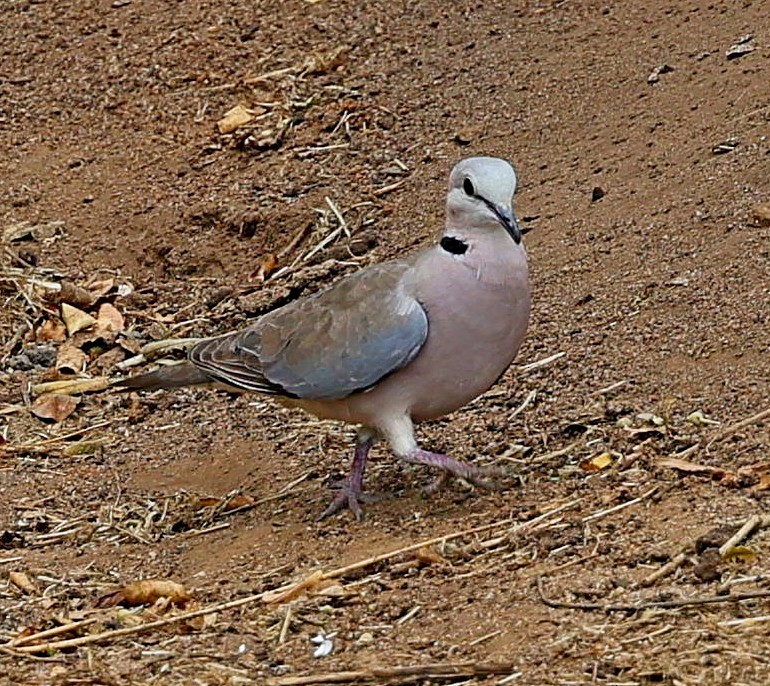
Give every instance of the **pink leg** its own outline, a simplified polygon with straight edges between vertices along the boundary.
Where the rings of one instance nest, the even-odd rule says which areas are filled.
[[[367,500],[362,491],[367,456],[373,444],[373,438],[367,435],[357,437],[354,456],[347,483],[342,486],[340,492],[321,515],[319,520],[330,516],[340,511],[346,507],[352,511],[357,520],[362,520],[363,512],[359,501]]]
[[[430,452],[419,448],[413,448],[412,450],[401,456],[407,462],[439,468],[444,471],[437,482],[428,487],[428,492],[436,491],[448,474],[465,480],[479,487],[489,489],[498,489],[497,485],[482,478],[482,470],[478,467],[442,454]]]

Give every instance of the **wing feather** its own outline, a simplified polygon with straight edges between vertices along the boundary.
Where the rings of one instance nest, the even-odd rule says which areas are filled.
[[[191,350],[190,361],[219,381],[248,390],[297,398],[338,399],[369,388],[386,376],[408,364],[417,354],[427,338],[428,328],[427,315],[418,301],[406,292],[407,275],[411,265],[406,261],[395,261],[370,267],[341,280],[327,290],[293,302],[266,315],[242,331],[202,341]]]

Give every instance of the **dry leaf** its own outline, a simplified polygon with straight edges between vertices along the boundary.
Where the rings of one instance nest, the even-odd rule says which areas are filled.
[[[110,342],[114,340],[124,327],[124,319],[121,313],[112,305],[108,303],[104,303],[99,307],[95,328],[94,326],[95,333],[106,341]]]
[[[287,588],[286,587],[267,592],[263,594],[263,601],[268,604],[276,604],[291,601],[298,597],[307,591],[311,591],[323,585],[326,581],[326,577],[322,571],[318,570],[303,580]]]
[[[99,355],[92,361],[92,369],[102,371],[112,369],[125,359],[125,351],[120,347],[114,347]]]
[[[12,242],[26,239],[39,240],[46,240],[62,233],[61,229],[66,223],[61,220],[34,225],[27,221],[23,221],[12,224],[3,230],[2,235],[2,242]]]
[[[170,604],[183,605],[190,600],[190,595],[184,586],[176,582],[164,579],[146,579],[129,584],[117,591],[101,597],[96,601],[96,607],[111,607],[118,604],[132,606],[153,604],[162,599],[166,599]]]
[[[80,400],[69,395],[53,393],[47,393],[37,398],[31,408],[31,412],[40,419],[52,420],[57,423],[62,421],[74,412]]]
[[[218,612],[212,612],[202,616],[202,623],[201,630],[213,627],[216,623],[218,619]]]
[[[98,298],[94,293],[71,282],[64,280],[61,284],[61,289],[58,295],[59,301],[75,307],[87,309],[91,307],[96,302]]]
[[[141,345],[138,341],[131,339],[121,338],[118,341],[118,345],[123,349],[133,355],[136,355],[140,353]]]
[[[314,589],[311,595],[339,598],[347,596],[351,594],[339,583],[336,583],[329,580],[329,585],[319,589]]]
[[[259,269],[251,276],[255,276],[265,282],[273,272],[279,267],[280,263],[276,255],[272,253],[267,253],[262,259]]]
[[[62,452],[65,455],[70,457],[73,456],[94,454],[101,450],[103,447],[109,444],[110,439],[106,437],[83,440],[67,445]]]
[[[40,395],[46,393],[54,393],[70,395],[75,395],[88,392],[98,392],[110,387],[112,383],[109,377],[103,376],[86,379],[79,379],[54,381],[33,385],[30,391],[35,395]]]
[[[58,319],[48,319],[38,329],[36,333],[35,338],[38,343],[47,342],[53,342],[60,343],[67,339],[66,328],[63,322]]]
[[[238,128],[252,121],[255,115],[254,111],[246,108],[242,105],[238,104],[226,113],[217,123],[218,128],[221,134],[225,134],[233,132]]]
[[[93,317],[85,312],[77,308],[65,303],[62,303],[62,318],[65,324],[67,331],[70,336],[79,331],[89,327],[95,324],[97,320]]]
[[[739,474],[747,476],[757,481],[753,485],[752,492],[758,492],[770,490],[770,462],[761,462],[747,467],[743,467],[738,470]]]
[[[25,594],[30,595],[36,594],[37,590],[35,585],[25,573],[21,572],[10,571],[8,574],[9,581]]]
[[[114,285],[114,279],[110,278],[95,280],[90,282],[87,286],[87,288],[92,294],[98,298],[103,297],[113,289]]]
[[[710,466],[696,463],[686,460],[673,457],[667,457],[656,461],[658,466],[671,468],[682,472],[696,474],[707,474],[717,478],[721,478],[725,476],[727,472],[724,468]]]
[[[593,472],[600,471],[609,467],[613,464],[614,458],[609,452],[604,452],[589,459],[584,460],[580,462],[580,467],[585,471]]]
[[[722,557],[726,562],[739,562],[747,564],[752,564],[757,561],[757,556],[753,549],[747,546],[737,545],[727,550]]]
[[[426,565],[433,564],[439,564],[444,565],[449,564],[447,559],[440,554],[435,549],[428,547],[422,547],[413,552],[413,557],[421,563]]]
[[[191,598],[183,585],[173,581],[162,579],[148,579],[132,583],[124,587],[122,591],[126,604],[131,605],[151,604],[162,598],[168,598],[171,603],[179,605],[183,604]]]
[[[63,374],[78,374],[84,370],[86,366],[87,358],[86,354],[80,349],[70,344],[65,344],[60,347],[57,353],[55,368],[59,372]]]

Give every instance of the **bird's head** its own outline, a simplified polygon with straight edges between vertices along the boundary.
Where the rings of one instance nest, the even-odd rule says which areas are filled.
[[[447,229],[479,230],[503,228],[517,245],[521,242],[521,231],[512,207],[512,199],[516,189],[517,179],[515,172],[511,165],[503,159],[489,157],[473,157],[462,160],[455,166],[450,175],[447,202]]]

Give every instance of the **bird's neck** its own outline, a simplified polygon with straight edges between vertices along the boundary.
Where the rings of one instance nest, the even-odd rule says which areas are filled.
[[[522,244],[517,245],[502,227],[491,227],[480,231],[456,228],[448,225],[436,249],[447,258],[460,263],[473,270],[479,280],[499,283],[507,281],[520,265],[526,265],[526,257]]]
[[[517,246],[510,236],[499,224],[495,223],[488,226],[471,228],[447,225],[440,241],[441,246],[449,252],[456,250],[462,254],[473,248],[487,249],[493,252],[500,251],[508,252],[514,250]]]

